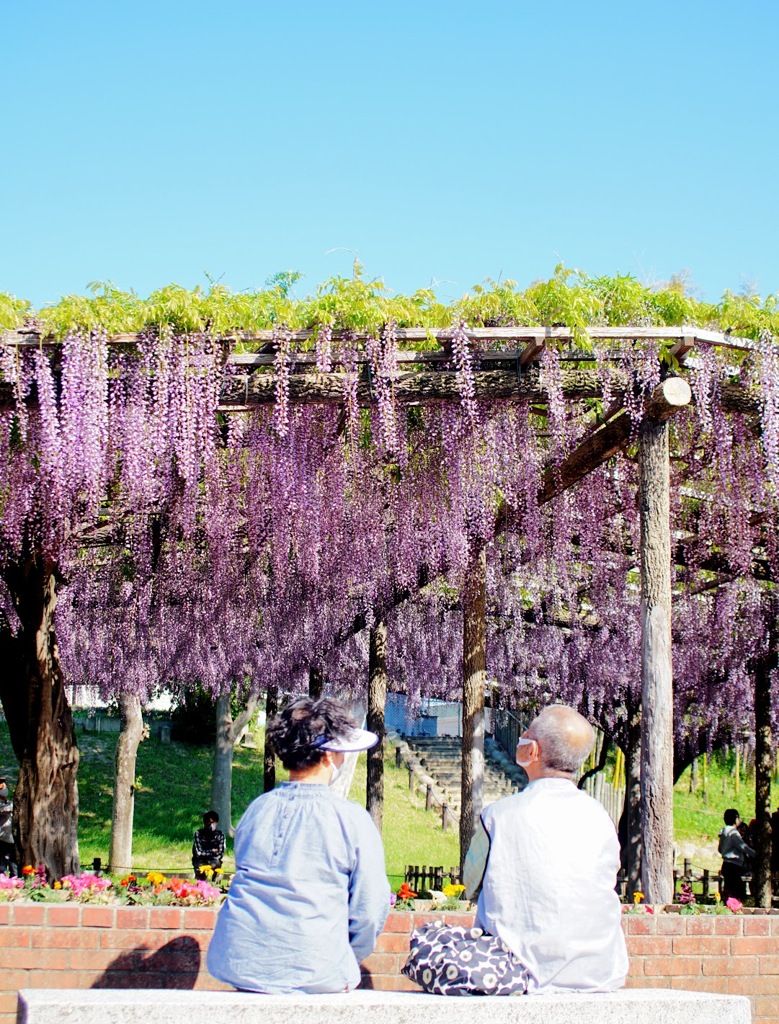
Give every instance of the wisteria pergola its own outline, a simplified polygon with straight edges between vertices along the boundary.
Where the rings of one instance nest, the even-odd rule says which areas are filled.
[[[674,708],[672,657],[672,569],[680,543],[671,526],[669,425],[691,402],[712,403],[750,426],[742,436],[762,436],[769,466],[769,489],[775,485],[775,438],[768,436],[766,409],[777,397],[723,369],[731,354],[777,360],[774,345],[689,326],[589,327],[582,347],[582,332],[565,327],[469,327],[462,323],[447,329],[386,327],[379,333],[273,330],[179,338],[169,334],[76,335],[62,343],[29,328],[5,334],[0,410],[7,423],[6,453],[13,451],[12,421],[49,406],[51,421],[68,404],[55,395],[77,358],[103,360],[106,406],[132,407],[131,385],[119,393],[124,357],[107,353],[139,353],[152,391],[167,357],[183,359],[198,382],[198,398],[190,399],[185,373],[170,392],[182,405],[179,417],[215,415],[216,446],[238,462],[247,440],[230,425],[269,406],[266,427],[282,440],[289,437],[295,408],[333,408],[334,417],[326,421],[328,444],[358,447],[359,409],[366,410],[382,451],[376,465],[386,467],[385,493],[404,469],[397,445],[397,411],[431,407],[460,420],[458,437],[476,428],[482,410],[521,409],[527,420],[535,417],[550,440],[532,501],[548,506],[624,450],[637,451],[638,473],[641,688],[641,807],[642,889],[651,902],[670,902],[672,896]],[[43,558],[32,586],[39,598],[29,601],[30,576],[14,576],[14,560],[6,557],[5,596],[0,592],[0,609],[15,616],[23,628],[0,633],[0,658],[23,666],[29,682],[24,716],[18,708],[21,691],[9,681],[0,685],[0,694],[11,728],[24,717],[27,739],[14,741],[20,760],[22,828],[34,856],[50,857],[51,837],[34,839],[41,774],[31,761],[42,757],[40,722],[45,718],[51,772],[56,773],[56,720],[65,732],[69,722],[56,652],[53,620],[57,559]],[[492,505],[492,522],[474,529],[461,582],[463,626],[463,743],[461,849],[465,851],[482,808],[486,634],[487,547],[500,535],[523,533],[523,510],[504,492]],[[365,627],[381,626],[393,610],[434,582],[444,562],[418,557],[411,572],[401,573],[352,616],[333,620],[328,648],[336,649]],[[118,518],[100,484],[92,496],[101,502],[100,515],[82,516],[75,543],[81,549],[116,543]],[[758,763],[771,761],[770,673],[775,666],[775,642],[767,639],[761,669],[769,681],[769,700],[756,704]],[[770,533],[776,520],[774,507],[743,510]],[[763,847],[770,824],[767,793],[758,809]],[[382,682],[377,650],[372,642],[371,682]],[[772,582],[773,554],[755,556]],[[17,653],[26,634],[35,638],[36,652]],[[707,567],[717,573],[728,560],[717,551]],[[567,448],[555,444],[555,429],[575,439]],[[25,376],[17,370],[26,353],[35,354]],[[489,450],[487,434],[479,450]]]

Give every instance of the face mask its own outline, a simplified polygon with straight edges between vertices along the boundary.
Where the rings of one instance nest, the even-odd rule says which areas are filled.
[[[517,750],[516,761],[517,765],[525,769],[531,765],[535,759],[533,758],[528,761],[523,761],[519,759],[519,747],[528,746],[534,742],[532,739],[520,738],[517,743]]]
[[[340,766],[334,767],[330,778],[328,784],[329,786],[333,786],[337,780],[343,773],[343,771],[346,763],[342,763]]]

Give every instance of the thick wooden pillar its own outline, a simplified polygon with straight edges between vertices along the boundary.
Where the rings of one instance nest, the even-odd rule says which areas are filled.
[[[771,908],[773,895],[771,870],[772,838],[771,804],[771,782],[775,761],[772,730],[772,672],[776,666],[779,649],[777,642],[776,623],[769,629],[769,652],[758,660],[755,669],[755,772],[756,792],[755,796],[756,840],[756,857],[753,892],[756,906]]]
[[[640,430],[639,462],[640,476],[639,482],[642,655],[641,790],[642,888],[648,903],[671,903],[673,896],[673,690],[671,635],[671,563],[669,433],[668,419],[677,409],[690,401],[690,388],[681,378],[669,378],[659,386],[648,405]]]
[[[144,734],[144,726],[140,696],[133,693],[123,693],[119,695],[120,729],[115,758],[114,786],[112,810],[112,823],[109,856],[110,871],[117,874],[129,872],[132,867],[132,854],[135,780],[136,776],[137,751]]]
[[[486,592],[486,549],[482,548],[472,558],[463,595],[463,716],[460,833],[460,853],[461,869],[483,807],[484,769],[484,704],[486,677],[486,627],[485,614]]]
[[[367,751],[367,774],[366,807],[379,832],[382,832],[384,789],[384,757],[385,715],[387,688],[386,659],[387,637],[387,628],[385,622],[379,621],[370,629],[367,728],[379,736],[379,742],[372,748]]]

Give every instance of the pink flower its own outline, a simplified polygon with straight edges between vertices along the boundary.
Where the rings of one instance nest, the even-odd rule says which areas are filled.
[[[726,901],[725,905],[731,912],[736,913],[740,912],[743,908],[743,903],[734,897],[729,897]]]

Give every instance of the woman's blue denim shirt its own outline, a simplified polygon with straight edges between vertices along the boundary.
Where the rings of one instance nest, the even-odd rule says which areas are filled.
[[[305,992],[309,993],[338,992],[356,987],[360,980],[359,964],[372,952],[387,917],[390,897],[381,838],[368,813],[358,805],[335,797],[327,786],[302,783],[285,783],[254,800],[239,823],[235,837],[236,872],[219,916],[207,956],[208,971],[217,978],[240,989],[270,993]]]

